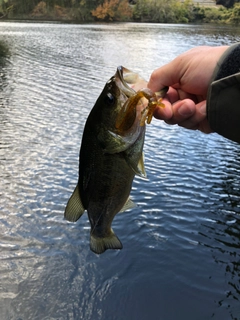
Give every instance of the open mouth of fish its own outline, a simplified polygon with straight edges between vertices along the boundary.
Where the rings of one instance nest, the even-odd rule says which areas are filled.
[[[164,105],[161,101],[168,89],[168,87],[163,88],[162,90],[157,93],[152,92],[151,90],[147,88],[147,82],[143,79],[136,73],[131,71],[123,66],[119,66],[115,75],[115,80],[118,87],[123,94],[127,97],[127,101],[124,103],[122,108],[118,115],[116,123],[116,128],[123,131],[125,125],[130,115],[137,111],[138,115],[137,117],[140,121],[140,126],[144,126],[145,122],[149,124],[152,119],[154,111],[157,106],[164,107]]]
[[[126,68],[122,66],[118,66],[117,69],[117,71],[115,75],[115,79],[118,86],[121,91],[128,97],[130,97],[136,93],[136,92],[131,86],[135,84],[140,81],[142,81],[144,80],[140,78],[138,74],[133,72]]]

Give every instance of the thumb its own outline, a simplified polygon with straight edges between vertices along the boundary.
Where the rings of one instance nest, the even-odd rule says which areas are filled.
[[[148,83],[148,88],[154,92],[160,91],[163,87],[167,86],[171,86],[175,85],[174,87],[176,88],[178,84],[181,77],[180,73],[179,72],[179,68],[178,64],[175,63],[175,59],[173,61],[153,71],[150,77],[150,79]]]

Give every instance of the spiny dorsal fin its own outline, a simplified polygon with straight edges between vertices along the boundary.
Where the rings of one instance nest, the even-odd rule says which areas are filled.
[[[85,210],[82,204],[79,192],[79,190],[78,183],[73,193],[68,201],[67,205],[65,209],[64,217],[69,221],[74,222],[78,220],[81,217]]]

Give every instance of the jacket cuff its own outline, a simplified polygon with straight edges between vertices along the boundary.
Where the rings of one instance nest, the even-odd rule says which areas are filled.
[[[213,74],[213,79],[208,91],[207,102],[207,115],[209,122],[211,128],[216,132],[227,138],[240,143],[240,43],[237,43],[225,51],[218,63]]]

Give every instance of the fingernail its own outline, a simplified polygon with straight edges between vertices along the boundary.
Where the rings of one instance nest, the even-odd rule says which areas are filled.
[[[183,104],[180,108],[179,106],[178,113],[182,116],[191,116],[193,114],[194,110],[186,104]]]

